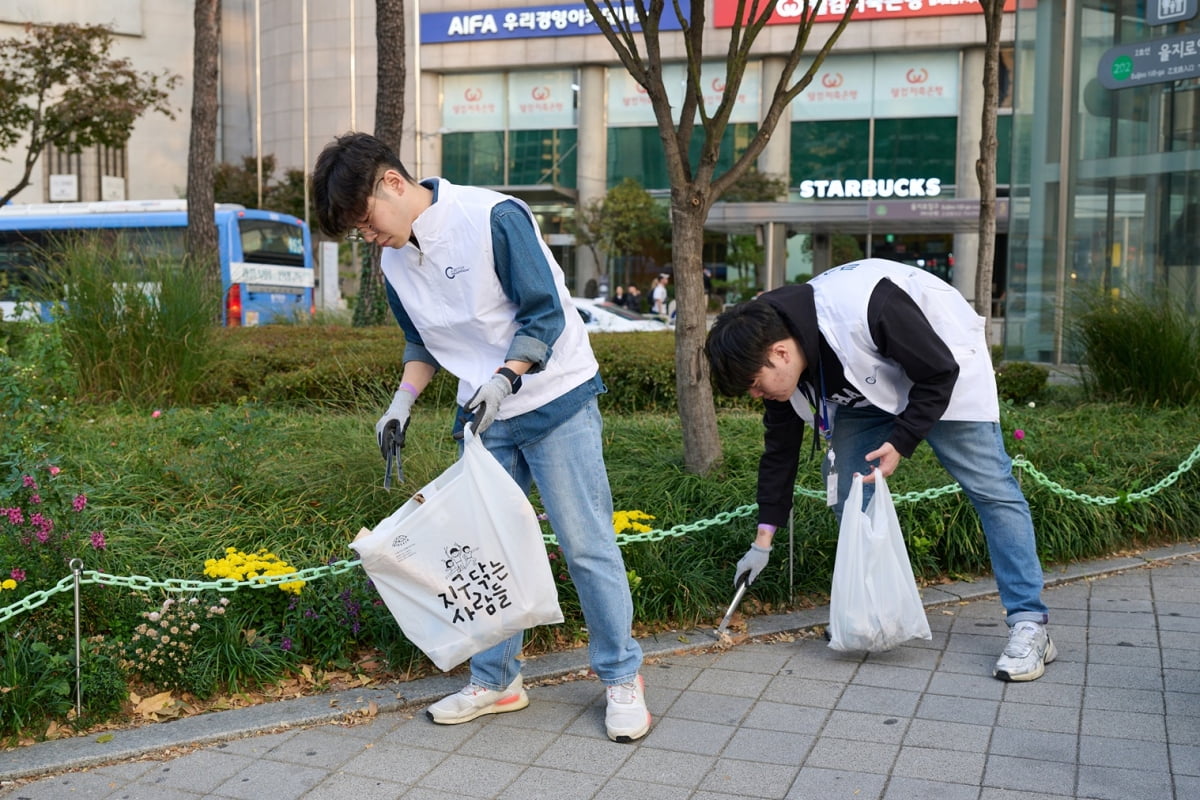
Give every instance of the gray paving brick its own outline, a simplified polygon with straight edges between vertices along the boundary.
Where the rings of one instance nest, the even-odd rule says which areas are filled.
[[[1086,735],[1117,737],[1126,740],[1132,739],[1159,742],[1166,742],[1166,730],[1164,718],[1161,714],[1092,709],[1086,709],[1082,711],[1081,732]]]
[[[1087,653],[1089,663],[1096,664],[1107,664],[1157,669],[1161,666],[1162,659],[1159,649],[1155,647],[1141,647],[1130,645],[1098,645],[1089,645]]]
[[[673,717],[711,722],[723,725],[737,725],[745,716],[754,703],[752,698],[741,697],[688,690],[682,693],[671,706],[670,712]]]
[[[799,770],[799,765],[788,765],[768,764],[724,758],[716,762],[700,784],[700,790],[719,792],[742,797],[782,799],[786,796]]]
[[[1075,777],[1077,766],[1073,763],[1067,763],[992,755],[987,758],[982,786],[1021,791],[1074,796]]]
[[[822,727],[831,712],[824,708],[817,708],[784,704],[759,699],[754,705],[741,723],[741,729],[754,728],[797,733],[815,733]]]
[[[646,747],[642,747],[622,766],[615,777],[647,784],[658,784],[695,789],[702,778],[716,761],[716,757],[661,750]],[[650,792],[644,788],[645,796],[650,796]]]
[[[1095,686],[1160,690],[1164,689],[1164,679],[1158,670],[1153,671],[1135,667],[1120,666],[1104,664],[1089,664],[1087,668],[1086,679],[1088,687]]]
[[[1080,737],[1079,764],[1121,768],[1133,770],[1160,770],[1164,773],[1169,772],[1168,749],[1165,742],[1138,741],[1122,738],[1083,735]]]
[[[210,750],[201,750],[158,765],[142,774],[138,779],[140,783],[167,788],[182,789],[203,794],[214,790],[224,782],[253,763],[253,759],[245,756],[223,753]]]
[[[459,745],[455,752],[465,755],[526,764],[549,746],[559,734],[552,732],[502,724],[500,720],[508,718],[500,717],[488,724],[476,726],[476,733]]]
[[[985,756],[981,753],[957,750],[902,746],[891,772],[892,775],[941,782],[964,783],[976,788],[979,784],[985,763]]]
[[[496,796],[500,800],[589,800],[595,796],[605,781],[602,777],[580,772],[539,767],[529,767],[514,780],[509,786]]]
[[[1083,705],[1084,709],[1095,709],[1119,711],[1138,711],[1147,713],[1164,714],[1164,693],[1155,690],[1125,689],[1110,687],[1101,688],[1097,687],[1084,690]]]
[[[985,753],[992,730],[990,726],[922,719],[912,719],[909,724],[903,739],[903,744],[907,746],[947,749],[959,749]]]
[[[995,727],[987,750],[990,754],[1048,761],[1075,763],[1078,751],[1078,737],[1072,733],[1060,733],[1004,727]]]
[[[643,665],[642,674],[645,680],[648,693],[653,686],[667,689],[686,689],[702,672],[702,668],[698,665],[687,665],[669,660],[659,664]]]
[[[1168,740],[1171,744],[1200,745],[1200,717],[1194,716],[1180,716],[1176,717],[1166,717],[1166,724]]]
[[[897,744],[903,739],[908,725],[908,717],[900,718],[893,716],[850,711],[834,710],[821,731],[822,736]]]
[[[936,695],[926,695],[922,699],[915,715],[921,718],[985,725],[991,725],[996,720],[997,712],[1001,704],[995,701]]]
[[[924,691],[930,680],[930,672],[926,669],[918,669],[869,661],[861,665],[851,681],[851,685],[878,687],[915,692]]]
[[[749,698],[753,699],[758,697],[770,682],[774,673],[762,673],[714,668],[704,672],[688,687],[689,691],[695,691]]]
[[[918,692],[889,689],[877,687],[851,685],[846,687],[836,706],[837,710],[865,711],[905,717],[911,716],[921,697]]]
[[[1085,688],[1077,683],[1063,683],[1040,679],[1032,682],[1018,682],[1006,683],[992,679],[994,683],[1002,687],[1005,701],[1052,706],[1057,708],[1046,710],[1046,713],[1062,714],[1066,712],[1061,709],[1080,709]],[[1047,670],[1047,676],[1061,671],[1062,665],[1056,661]]]
[[[985,700],[1000,700],[1003,695],[1006,684],[995,679],[989,672],[975,673],[934,673],[930,680],[926,691],[931,694],[946,695]]]
[[[372,778],[336,772],[327,777],[310,791],[309,796],[323,800],[394,800],[402,795],[407,787],[403,784]]]
[[[607,800],[647,800],[651,798],[655,800],[688,800],[694,796],[689,788],[675,787],[657,784],[650,790],[643,781],[635,780],[630,780],[622,778],[613,778],[606,783],[596,798]]]
[[[1064,713],[1052,708],[1007,700],[1000,705],[996,725],[1019,729],[1078,734],[1080,728],[1079,715]]]
[[[1172,796],[1171,778],[1168,774],[1152,771],[1124,769],[1110,767],[1082,765],[1079,770],[1079,796],[1101,800],[1161,800]]]
[[[470,797],[494,797],[505,789],[525,768],[520,765],[503,762],[496,760],[451,754],[417,782],[418,786]]]
[[[977,800],[979,789],[974,785],[962,784],[897,776],[891,779],[883,796],[884,800]]]
[[[706,671],[732,671],[772,675],[778,673],[795,656],[788,649],[774,646],[752,644],[745,647],[736,648],[721,654],[714,662],[711,669]]]
[[[784,800],[880,800],[886,780],[886,775],[805,766],[800,771]]]
[[[759,699],[795,705],[812,706],[822,708],[833,708],[844,690],[844,684],[824,680],[820,681],[786,675],[781,675],[773,678]]]
[[[1176,775],[1200,776],[1200,748],[1194,744],[1181,744],[1171,743],[1169,747],[1171,770]]]
[[[359,755],[343,764],[339,771],[349,774],[391,782],[413,784],[448,757],[447,752],[410,746],[382,744],[365,750]]]
[[[798,765],[802,763],[815,742],[815,737],[811,735],[741,728],[735,733],[722,752],[722,756],[740,760],[776,764]]]
[[[303,797],[327,775],[322,769],[270,761],[260,760],[247,766],[223,782],[213,790],[213,794],[243,800],[261,800],[265,787],[270,787],[271,800],[290,800]]]
[[[574,768],[580,771],[603,776],[611,776],[624,764],[635,751],[634,748],[616,746],[606,738],[577,736],[564,734],[556,737],[536,758],[533,763],[538,766],[554,768]]]
[[[658,720],[651,734],[646,738],[644,746],[679,752],[706,755],[714,755],[720,752],[736,730],[732,725],[721,725],[693,720],[670,718]]]
[[[828,737],[821,737],[816,742],[806,761],[806,766],[821,767],[835,770],[852,764],[857,771],[888,774],[899,750],[899,745],[884,743],[866,742]]]

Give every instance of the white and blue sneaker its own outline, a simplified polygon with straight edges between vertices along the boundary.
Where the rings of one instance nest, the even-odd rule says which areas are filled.
[[[1046,665],[1056,659],[1058,653],[1044,625],[1030,621],[1022,621],[1015,624],[1010,630],[1008,642],[993,671],[993,676],[1001,680],[1011,682],[1032,681],[1042,677]]]

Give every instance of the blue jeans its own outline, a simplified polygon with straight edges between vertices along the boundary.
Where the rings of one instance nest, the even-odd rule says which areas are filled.
[[[508,422],[498,419],[481,434],[484,444],[527,494],[534,483],[564,555],[579,596],[589,638],[589,656],[592,669],[606,686],[634,681],[642,663],[642,649],[632,635],[633,608],[626,570],[613,527],[613,504],[602,452],[602,420],[594,397],[573,415],[534,443],[518,447]],[[518,657],[523,645],[523,632],[472,657],[471,682],[493,690],[502,690],[521,672]]]
[[[1048,622],[1048,611],[1040,598],[1044,581],[1028,504],[1012,472],[1012,463],[1004,447],[998,423],[942,420],[935,424],[926,440],[941,464],[960,485],[980,518],[1001,600],[1010,626],[1022,621]],[[833,420],[832,443],[838,477],[838,500],[835,511],[840,521],[842,507],[849,492],[854,472],[868,475],[875,465],[865,462],[865,454],[878,448],[893,428],[894,416],[873,407],[848,408],[839,407]],[[873,484],[864,484],[863,507],[874,493]],[[822,471],[828,471],[828,459],[824,459]]]

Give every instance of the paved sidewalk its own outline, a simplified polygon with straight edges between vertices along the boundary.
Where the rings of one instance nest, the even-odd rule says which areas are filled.
[[[0,798],[7,800],[182,800],[242,798],[246,800],[448,800],[455,798],[654,800],[714,800],[751,797],[796,800],[1037,800],[1092,797],[1119,800],[1189,800],[1200,797],[1200,542],[1086,564],[1049,574],[1046,596],[1059,658],[1036,683],[1004,684],[989,676],[1006,634],[993,583],[955,584],[924,592],[934,639],[872,656],[836,654],[819,638],[788,635],[827,622],[827,609],[750,620],[750,634],[767,639],[717,651],[704,630],[644,640],[649,658],[643,672],[655,725],[647,737],[632,745],[613,744],[604,736],[602,687],[595,679],[554,680],[584,670],[584,650],[532,660],[526,671],[531,707],[457,726],[434,726],[424,716],[424,705],[461,686],[461,677],[440,677],[389,687],[264,705],[118,732],[111,737],[79,737],[0,753]],[[362,714],[374,702],[379,714]]]

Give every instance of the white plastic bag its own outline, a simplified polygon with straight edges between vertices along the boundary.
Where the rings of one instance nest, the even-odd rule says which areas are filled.
[[[407,638],[445,672],[475,654],[533,626],[564,621],[537,517],[524,492],[471,431],[465,433],[464,456],[369,532],[364,528],[350,545],[358,553],[366,571]]]
[[[829,646],[835,650],[879,652],[891,649],[910,639],[931,639],[931,633],[909,561],[891,494],[881,473],[875,470],[875,492],[866,510],[862,511],[862,476],[855,476],[843,510],[831,590],[829,633]]]

